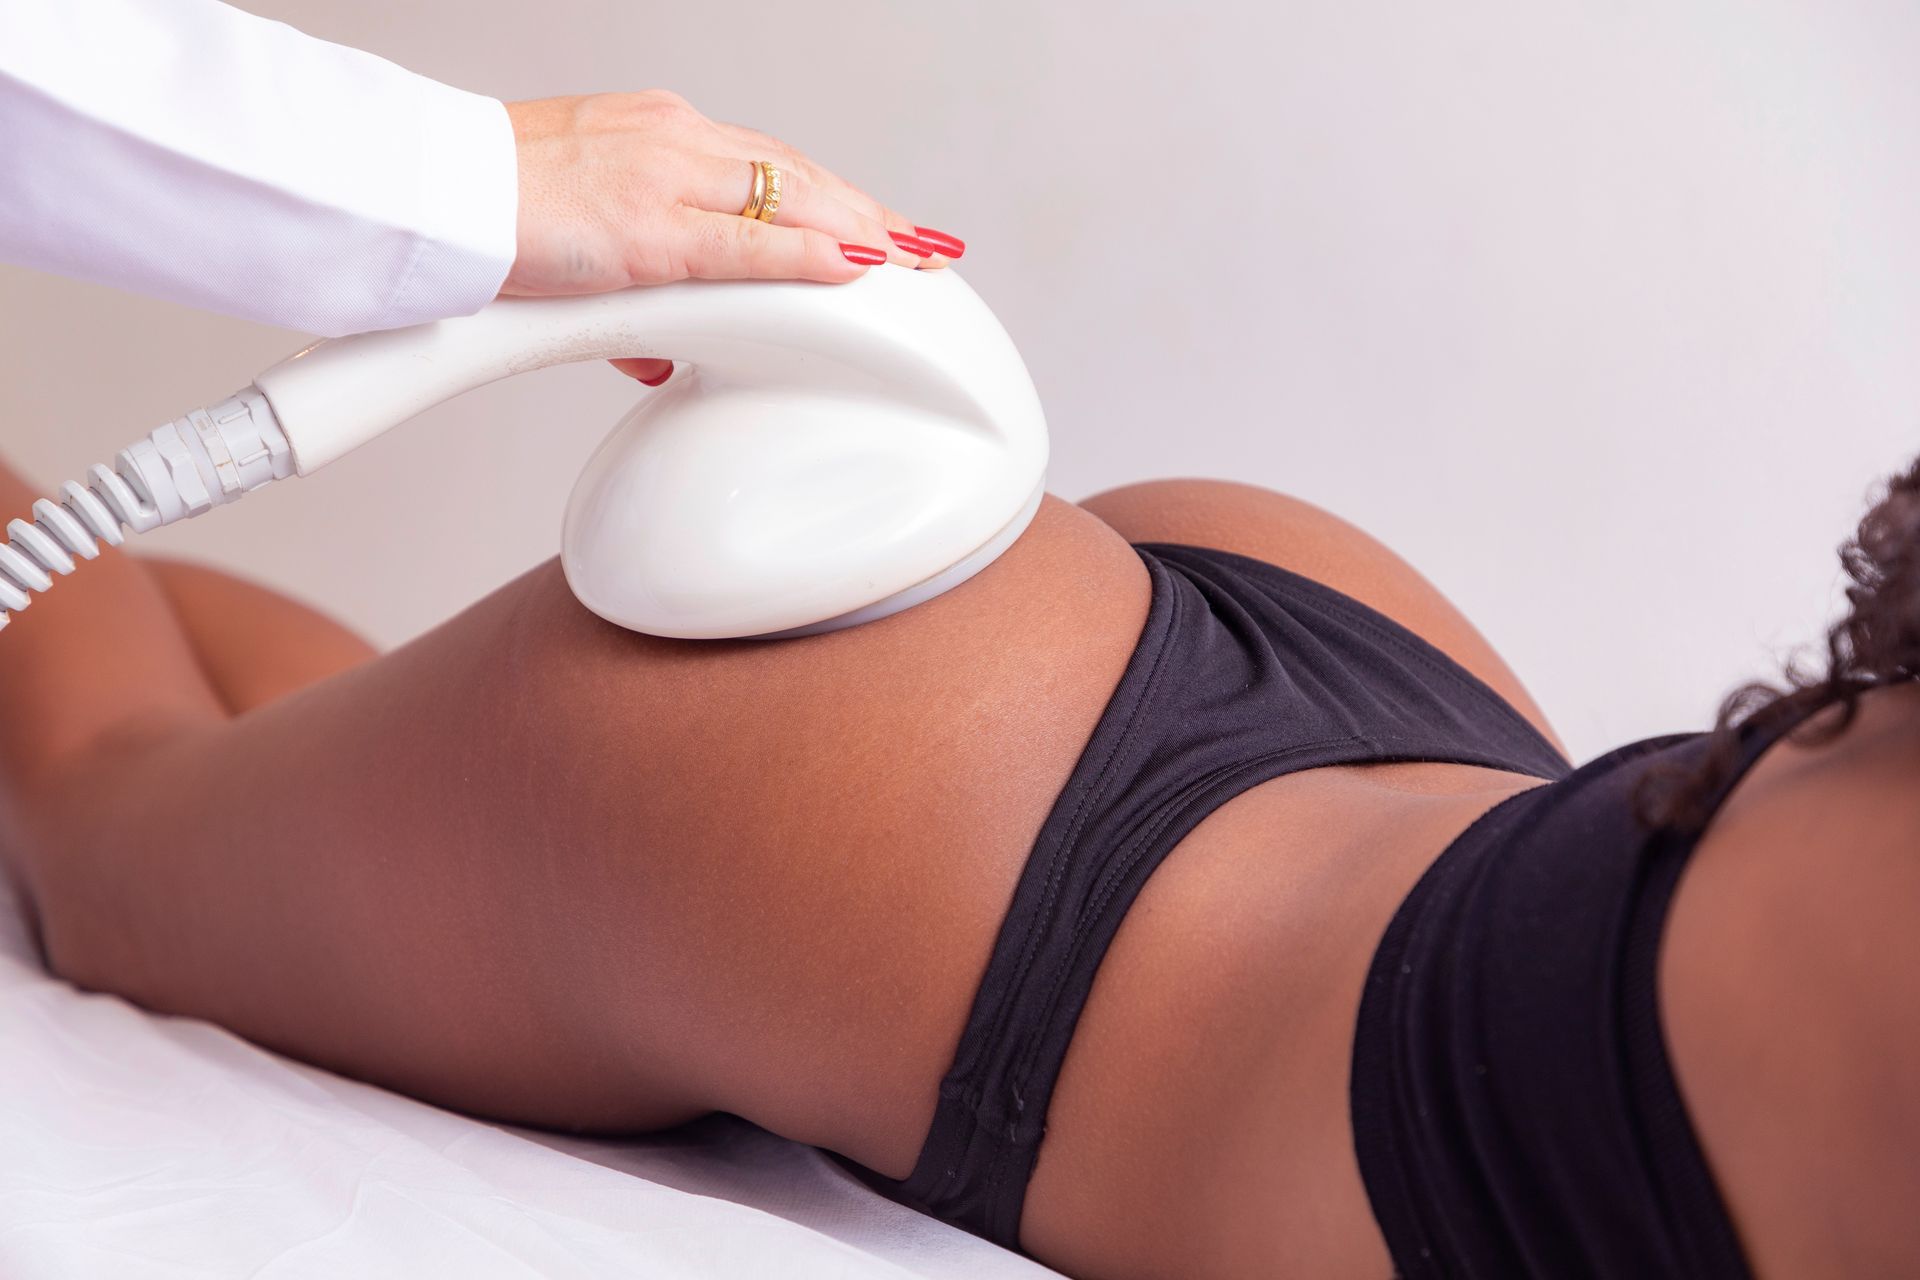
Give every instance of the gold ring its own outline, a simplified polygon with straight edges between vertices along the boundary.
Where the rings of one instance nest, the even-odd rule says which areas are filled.
[[[741,211],[740,216],[771,223],[776,216],[781,200],[783,174],[781,170],[768,161],[754,162],[754,177],[752,190],[748,203]]]

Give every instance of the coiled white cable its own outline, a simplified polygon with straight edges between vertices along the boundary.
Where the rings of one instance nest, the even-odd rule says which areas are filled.
[[[117,547],[124,541],[123,528],[140,533],[202,513],[294,471],[293,455],[272,409],[257,387],[250,386],[211,408],[194,411],[159,428],[117,454],[112,468],[97,463],[89,470],[86,484],[68,482],[60,489],[60,502],[44,498],[33,504],[32,519],[13,519],[6,528],[7,541],[0,544],[0,630],[8,624],[10,613],[26,609],[32,603],[30,593],[50,590],[54,576],[73,573],[77,561],[97,558],[100,543]]]

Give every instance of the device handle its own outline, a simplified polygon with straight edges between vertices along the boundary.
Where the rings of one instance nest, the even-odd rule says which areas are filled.
[[[471,316],[318,342],[262,373],[254,382],[270,404],[303,477],[432,406],[494,380],[557,364],[620,357],[651,357],[693,362],[703,378],[878,396],[919,406],[958,427],[1017,439],[1044,438],[1039,406],[1017,352],[990,312],[953,272],[879,268],[848,284],[692,281],[577,297],[497,300]]]

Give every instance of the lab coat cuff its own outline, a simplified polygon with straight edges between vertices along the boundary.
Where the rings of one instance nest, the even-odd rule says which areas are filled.
[[[502,101],[421,79],[415,122],[418,132],[418,216],[412,227],[420,237],[376,328],[388,328],[472,313],[497,296],[517,254],[518,181],[516,144],[511,120]]]

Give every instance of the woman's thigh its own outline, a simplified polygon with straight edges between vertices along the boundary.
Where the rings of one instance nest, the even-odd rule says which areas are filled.
[[[573,600],[556,565],[542,566],[402,650],[346,668],[231,720],[200,723],[67,772],[31,798],[33,825],[48,846],[41,907],[51,959],[70,976],[164,1010],[209,1017],[271,1046],[451,1105],[534,1123],[638,1129],[722,1107],[902,1175],[912,1163],[1007,902],[1032,841],[1123,671],[1146,613],[1148,584],[1136,555],[1096,517],[1049,499],[1026,536],[976,579],[922,607],[854,630],[781,642],[680,642],[629,634],[592,617]],[[62,623],[57,591],[26,622],[50,639]],[[47,679],[84,682],[48,658]]]
[[[158,586],[195,654],[207,681],[229,712],[236,714],[263,705],[376,656],[376,652],[366,641],[329,617],[274,590],[204,565],[149,557],[140,562]]]

